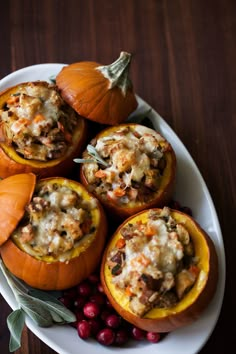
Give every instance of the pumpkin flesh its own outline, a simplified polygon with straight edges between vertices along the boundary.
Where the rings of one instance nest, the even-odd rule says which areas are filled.
[[[215,249],[213,243],[210,238],[193,219],[183,213],[172,210],[171,215],[177,222],[183,224],[186,228],[191,236],[192,241],[194,245],[195,255],[198,259],[199,274],[193,286],[178,303],[170,307],[166,307],[162,308],[154,307],[142,317],[136,315],[130,308],[130,299],[124,290],[117,288],[113,281],[113,277],[109,268],[107,260],[109,252],[115,247],[119,238],[121,238],[121,230],[123,226],[132,223],[140,222],[145,223],[147,220],[148,211],[139,212],[136,216],[128,218],[117,230],[114,234],[105,251],[103,257],[101,269],[101,279],[106,293],[111,303],[120,315],[128,321],[141,328],[148,331],[159,332],[168,332],[192,322],[199,317],[201,313],[210,302],[216,289],[218,273],[217,270],[217,258]]]

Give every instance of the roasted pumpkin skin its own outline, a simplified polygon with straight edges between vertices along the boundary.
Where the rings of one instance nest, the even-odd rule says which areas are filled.
[[[13,146],[9,145],[5,138],[3,126],[0,124],[0,177],[5,178],[15,174],[26,173],[32,172],[38,175],[42,178],[56,176],[68,176],[74,166],[73,159],[75,157],[83,150],[87,137],[87,121],[83,117],[79,117],[77,126],[73,134],[71,144],[63,157],[44,162],[45,161],[29,160],[24,158],[17,154]],[[10,96],[15,94],[20,88],[29,85],[28,81],[9,88],[0,93],[0,109],[3,108],[7,100]],[[32,82],[37,84],[42,82]]]
[[[48,257],[37,258],[30,255],[25,252],[16,245],[11,238],[1,245],[0,251],[3,261],[8,269],[16,276],[26,282],[30,286],[44,290],[61,290],[74,286],[87,277],[96,269],[99,264],[104,246],[107,232],[107,223],[105,214],[101,205],[82,185],[77,182],[61,177],[47,178],[40,181],[36,186],[40,183],[41,185],[46,183],[64,185],[81,194],[83,200],[88,201],[93,200],[96,204],[96,208],[92,210],[92,218],[97,227],[90,238],[81,242],[79,246],[76,246],[70,259],[65,261],[60,261],[56,260],[52,261]]]
[[[81,115],[91,120],[101,124],[114,125],[125,121],[132,112],[136,109],[138,104],[133,89],[132,84],[128,76],[131,57],[130,53],[121,52],[120,56],[114,63],[104,66],[96,62],[85,61],[81,62],[77,62],[64,67],[59,73],[56,78],[56,83],[60,90],[63,98],[68,103]]]
[[[140,328],[148,331],[159,332],[169,332],[191,323],[198,318],[210,302],[216,290],[218,277],[218,261],[215,247],[211,239],[193,218],[179,211],[171,210],[171,214],[176,220],[184,225],[189,232],[195,248],[196,255],[199,259],[200,272],[197,281],[193,287],[177,305],[172,308],[152,309],[143,317],[139,317],[132,312],[129,308],[129,300],[124,291],[117,290],[112,282],[112,276],[106,261],[109,251],[113,248],[120,236],[120,230],[127,223],[139,220],[145,222],[149,210],[145,210],[127,219],[120,225],[111,238],[104,252],[100,271],[101,281],[105,292],[110,302],[117,312],[124,318],[131,323]]]
[[[117,204],[114,200],[108,199],[104,200],[99,194],[93,191],[92,192],[100,201],[104,207],[108,215],[114,218],[119,222],[124,219],[137,213],[142,210],[154,207],[163,207],[168,204],[173,195],[173,191],[175,186],[176,170],[176,158],[175,153],[173,149],[169,143],[168,150],[164,154],[166,161],[166,166],[163,175],[161,179],[161,183],[157,191],[153,193],[153,198],[148,201],[138,201],[137,203]],[[124,123],[112,127],[108,127],[101,131],[92,139],[92,143],[95,145],[99,138],[107,137],[121,128],[128,128],[132,130],[131,131],[142,125],[134,123]],[[85,169],[86,163],[80,165],[80,180],[83,185],[89,190],[91,190],[91,187],[86,176]],[[156,133],[155,131],[152,132]]]

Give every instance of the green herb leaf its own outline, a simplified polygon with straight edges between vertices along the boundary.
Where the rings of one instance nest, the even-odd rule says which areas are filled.
[[[70,323],[76,321],[76,316],[68,309],[57,299],[53,296],[45,292],[39,290],[33,289],[31,291],[30,289],[30,294],[36,299],[37,297],[38,303],[38,304],[48,310],[51,314],[53,313],[60,316],[64,322]]]
[[[21,344],[21,339],[23,328],[24,328],[25,316],[24,312],[20,309],[17,309],[10,314],[7,319],[7,325],[9,329],[10,333],[9,352],[13,352],[20,348]]]
[[[62,302],[57,299],[56,296],[50,295],[52,294],[44,291],[42,291],[37,289],[31,288],[28,293],[30,295],[41,300],[46,301],[54,302],[62,306]],[[60,293],[58,292],[56,293],[55,291],[56,295],[60,296]]]
[[[52,325],[53,321],[50,312],[43,306],[41,304],[42,301],[24,294],[23,295],[19,294],[18,293],[17,298],[22,308],[28,315],[32,320],[36,322],[38,326],[44,327],[48,327]]]
[[[96,162],[106,167],[108,167],[108,163],[99,155],[97,151],[93,145],[88,144],[87,148],[88,154],[92,157],[90,158],[83,159],[77,158],[73,160],[73,161],[77,163],[92,163]]]

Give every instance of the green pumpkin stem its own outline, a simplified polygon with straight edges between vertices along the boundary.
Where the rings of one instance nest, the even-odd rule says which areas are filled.
[[[100,66],[95,69],[99,70],[103,75],[103,76],[109,80],[109,89],[116,87],[116,86],[120,88],[124,96],[125,96],[128,90],[132,88],[132,84],[130,79],[129,78],[129,68],[131,60],[131,54],[126,52],[121,52],[119,57],[116,61],[109,65],[104,66]]]

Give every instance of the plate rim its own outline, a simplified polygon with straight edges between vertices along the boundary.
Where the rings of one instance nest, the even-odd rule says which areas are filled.
[[[152,108],[152,115],[156,117],[160,125],[171,134],[180,145],[187,157],[192,167],[197,175],[206,196],[211,207],[211,212],[214,218],[214,224],[217,231],[217,238],[213,238],[214,245],[219,247],[216,248],[220,266],[219,279],[216,293],[209,307],[214,305],[212,303],[217,301],[217,307],[214,314],[214,320],[207,334],[201,342],[201,344],[191,353],[193,354],[201,350],[208,340],[214,330],[218,320],[221,310],[224,297],[226,277],[226,265],[224,241],[218,216],[214,203],[208,188],[196,163],[187,149],[176,133],[168,123],[159,114],[154,108],[150,106],[147,102],[137,95],[137,97],[139,104],[138,109],[143,106]],[[7,83],[13,79],[18,78],[20,79],[16,83],[24,82],[20,78],[28,72],[37,69],[38,71],[42,70],[46,72],[49,68],[55,70],[56,67],[58,69],[69,64],[61,63],[42,63],[38,64],[35,64],[21,68],[7,75],[0,80],[0,92],[7,87]],[[61,354],[70,354],[70,352],[64,351],[62,352],[60,347],[49,337],[44,332],[44,330],[33,323],[30,318],[26,317],[26,326],[39,338],[47,345]],[[8,292],[10,288],[5,291],[0,281],[0,292],[6,301],[13,310],[17,308],[17,304],[12,293],[9,298]],[[102,346],[102,352],[106,351],[110,351],[110,349]],[[179,330],[177,330],[168,335],[169,336],[174,334]],[[168,354],[168,352],[165,348],[165,353]],[[2,276],[1,271],[0,273],[0,279]],[[78,342],[78,347],[79,349],[80,342]],[[158,347],[162,345],[159,342]],[[137,345],[135,350],[137,353]],[[114,352],[114,348],[112,348],[112,352]],[[188,328],[192,326],[191,325],[186,327]],[[131,354],[132,351],[128,350]],[[31,81],[27,79],[26,81]],[[142,347],[143,352],[144,347]],[[123,350],[127,348],[122,348]]]

